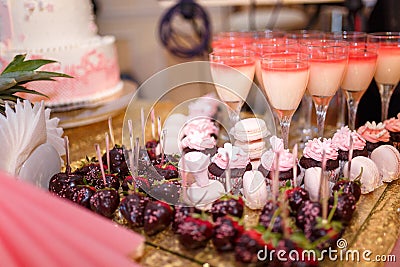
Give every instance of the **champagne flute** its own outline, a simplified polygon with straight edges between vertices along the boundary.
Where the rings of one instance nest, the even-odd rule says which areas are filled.
[[[261,60],[261,64],[263,87],[268,99],[272,106],[279,120],[281,128],[281,136],[284,142],[284,147],[288,149],[289,133],[290,125],[292,117],[298,106],[305,92],[309,76],[309,64],[307,55],[301,53],[288,51],[286,52],[265,54]]]
[[[300,110],[300,115],[299,126],[303,125],[299,131],[300,132],[299,141],[300,148],[304,148],[306,142],[313,137],[313,127],[311,122],[312,116],[312,111],[313,101],[311,95],[306,91],[301,101]],[[297,30],[293,31],[288,31],[286,34],[286,39],[293,40],[299,43],[301,42],[308,41],[316,40],[324,38],[325,33],[323,31],[315,30]]]
[[[323,138],[325,124],[325,120],[328,107],[331,100],[341,85],[347,65],[348,59],[348,51],[349,43],[342,41],[321,39],[316,41],[306,42],[301,42],[302,50],[310,54],[310,75],[309,82],[307,86],[307,90],[312,97],[316,109],[317,119],[318,136]]]
[[[378,54],[376,70],[374,77],[376,83],[378,87],[381,98],[381,121],[388,119],[388,113],[390,98],[400,79],[400,32],[378,32],[376,33],[367,34],[367,41],[378,46],[377,54]]]
[[[240,111],[249,92],[252,85],[255,71],[255,57],[253,51],[239,48],[234,48],[230,49],[219,49],[209,54],[211,74],[216,88],[217,93],[222,101],[223,101],[228,108],[229,120],[232,127],[235,123],[239,121],[239,117]]]
[[[377,46],[370,43],[366,43],[366,38],[367,34],[363,32],[336,32],[332,33],[327,33],[326,37],[330,39],[346,40],[349,44],[349,55],[348,64],[343,81],[342,80],[341,88],[345,95],[348,107],[348,124],[350,129],[354,131],[357,109],[361,98],[367,89],[373,78],[376,69],[377,53]]]

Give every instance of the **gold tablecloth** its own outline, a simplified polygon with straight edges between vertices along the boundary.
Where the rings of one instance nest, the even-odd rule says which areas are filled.
[[[357,205],[356,211],[350,224],[342,237],[347,241],[347,250],[357,250],[361,253],[366,250],[372,251],[371,260],[376,255],[390,255],[400,232],[400,179],[389,184],[385,184],[370,194],[363,195]],[[155,237],[148,237],[145,252],[139,263],[145,266],[183,266],[187,267],[194,266],[243,266],[234,263],[233,253],[217,254],[210,245],[205,250],[187,251],[181,247],[171,231],[165,231]],[[94,144],[99,143],[101,147],[105,148],[105,134],[108,130],[107,120],[89,125],[65,130],[65,134],[70,138],[70,155],[71,161],[77,161],[87,156],[95,156]],[[330,262],[326,260],[320,265],[324,266],[384,266],[384,262],[373,261],[365,262],[361,258],[361,262],[351,261],[342,261]],[[122,131],[122,126],[125,114],[122,112],[113,117],[113,126],[116,143],[121,143]],[[157,103],[156,115],[164,118],[173,107],[173,103]],[[246,219],[250,222],[256,221],[254,218],[255,214],[249,211],[246,215]],[[143,107],[149,108],[148,103],[142,102]],[[140,124],[140,117],[133,122]],[[400,263],[400,254],[398,259]]]

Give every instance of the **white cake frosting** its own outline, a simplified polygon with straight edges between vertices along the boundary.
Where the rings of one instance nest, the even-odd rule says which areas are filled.
[[[45,100],[48,106],[59,106],[85,102],[92,102],[113,95],[122,88],[115,44],[115,39],[112,35],[102,37],[98,35],[90,0],[0,0],[0,69],[3,69],[16,54],[25,53],[29,59],[43,58],[58,61],[60,64],[52,64],[45,66],[42,70],[56,71],[68,74],[74,77],[73,79],[60,79],[56,82],[46,81],[32,83],[29,88],[39,91],[50,98]],[[29,96],[30,100],[37,101],[42,98]]]

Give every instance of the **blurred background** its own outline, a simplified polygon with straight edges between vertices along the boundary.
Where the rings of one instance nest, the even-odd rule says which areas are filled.
[[[101,35],[114,35],[117,40],[117,46],[121,71],[124,78],[133,80],[140,84],[159,71],[178,63],[196,60],[208,60],[206,51],[192,55],[180,55],[171,51],[171,48],[162,44],[159,30],[160,24],[169,12],[175,17],[168,22],[170,27],[176,29],[175,39],[189,47],[199,45],[205,34],[199,36],[195,26],[201,25],[203,17],[191,17],[193,10],[192,3],[196,3],[205,13],[210,25],[207,34],[211,35],[216,32],[229,31],[282,30],[287,31],[305,29],[309,30],[336,31],[363,31],[367,32],[386,31],[400,31],[399,15],[400,1],[396,0],[285,0],[185,0],[181,1],[165,0],[115,0],[111,1],[103,0],[93,0],[98,28]],[[358,124],[362,124],[367,120],[379,120],[380,108],[379,94],[374,81],[360,103]],[[157,98],[162,90],[154,90],[143,92],[142,97],[150,99]],[[400,103],[391,103],[389,115],[397,114],[400,110]],[[399,99],[399,90],[395,90],[392,100]],[[176,6],[179,10],[174,13],[170,9]],[[182,16],[179,11],[190,12]],[[186,6],[179,6],[182,2]]]

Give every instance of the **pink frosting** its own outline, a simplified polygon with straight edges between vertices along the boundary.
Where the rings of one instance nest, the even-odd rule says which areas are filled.
[[[209,136],[202,132],[194,132],[191,134],[186,136],[180,143],[181,148],[189,147],[191,149],[199,150],[199,151],[207,149],[212,148],[216,145],[216,140],[212,137]]]
[[[218,135],[219,131],[219,128],[215,125],[213,121],[207,118],[202,117],[198,117],[193,119],[186,123],[182,130],[182,136],[196,134],[194,133],[199,132],[204,133],[204,135],[210,136],[213,134]]]
[[[292,153],[290,153],[288,149],[284,149],[283,140],[274,136],[270,137],[270,141],[272,148],[264,153],[261,158],[261,163],[264,168],[270,171],[276,170],[275,169],[275,164],[274,166],[275,157],[276,153],[279,153],[279,161],[278,163],[279,171],[284,172],[284,171],[288,171],[293,168],[294,162],[294,157]]]
[[[303,151],[303,156],[307,158],[311,158],[317,161],[323,162],[322,161],[323,150],[325,150],[326,159],[329,160],[336,160],[338,156],[338,152],[336,147],[333,143],[331,139],[323,139],[323,141],[319,138],[314,138],[314,139],[307,141],[306,145]]]
[[[390,137],[390,136],[389,132],[385,129],[385,124],[381,123],[381,122],[377,124],[373,121],[372,123],[368,122],[364,125],[360,127],[357,131],[365,140],[370,142],[373,143],[384,142],[388,142]]]
[[[388,131],[393,132],[400,132],[400,113],[398,113],[397,116],[397,118],[391,118],[385,121],[384,120],[385,127]]]
[[[241,148],[234,146],[233,145],[229,143],[225,143],[223,148],[218,148],[218,150],[217,154],[213,157],[212,161],[220,168],[222,169],[226,169],[228,165],[227,152],[229,156],[229,167],[232,169],[242,169],[246,167],[250,161],[248,154],[244,152]]]
[[[352,131],[347,127],[349,126],[344,126],[337,130],[332,139],[332,143],[340,150],[345,151],[349,151],[350,147],[350,136],[352,137],[353,141],[353,149],[356,150],[362,150],[365,148],[366,142],[364,138],[358,133],[356,131]]]

